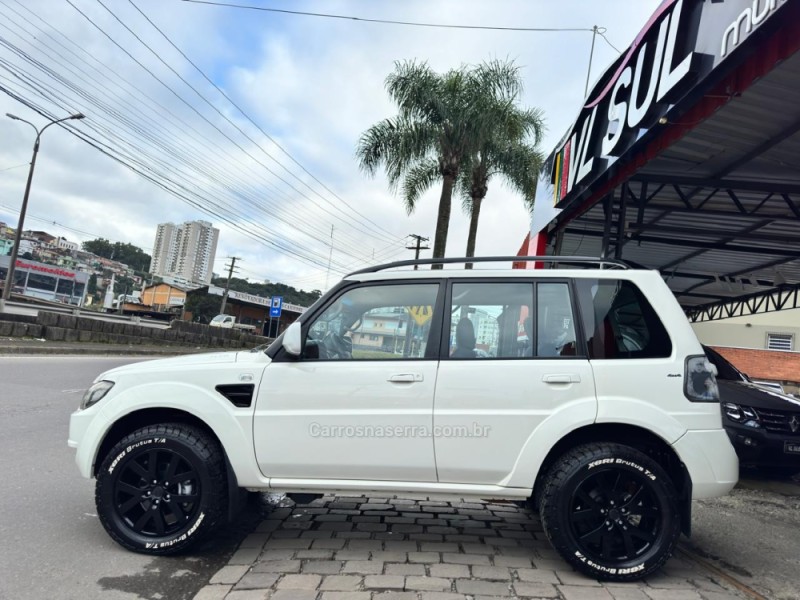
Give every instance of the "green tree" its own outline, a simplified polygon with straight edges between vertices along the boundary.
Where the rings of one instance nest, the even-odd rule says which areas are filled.
[[[478,225],[482,204],[487,194],[490,179],[497,175],[502,176],[514,191],[520,194],[528,209],[532,211],[538,175],[543,161],[543,155],[538,147],[544,132],[544,124],[541,111],[537,109],[522,109],[517,106],[518,96],[522,89],[522,82],[517,68],[512,65],[517,75],[517,82],[506,89],[498,89],[496,94],[484,95],[474,101],[482,106],[482,118],[474,133],[472,152],[466,157],[457,185],[458,190],[463,200],[463,208],[471,216],[465,257],[474,257]],[[483,68],[495,68],[492,63]]]
[[[245,279],[233,277],[230,282],[230,289],[236,291],[257,295],[263,297],[282,296],[285,302],[308,307],[322,295],[318,289],[311,292],[306,292],[281,283],[258,283],[250,282]],[[226,282],[226,278],[214,278],[211,283],[224,288]]]
[[[93,296],[97,293],[98,289],[97,282],[97,274],[92,274],[89,278],[87,284],[87,291],[89,295]]]
[[[398,105],[398,115],[373,125],[360,138],[356,153],[361,169],[372,176],[382,164],[392,190],[402,189],[402,197],[408,212],[412,213],[420,196],[438,181],[442,180],[433,250],[433,258],[444,257],[448,233],[453,191],[464,163],[477,152],[476,145],[485,128],[483,111],[496,97],[517,93],[520,82],[517,68],[510,62],[495,61],[472,68],[463,66],[439,76],[426,63],[396,62],[394,72],[387,77],[386,86],[389,96]]]
[[[192,313],[193,320],[207,324],[212,318],[218,314],[220,306],[220,297],[206,294],[188,294],[184,308],[187,311]]]
[[[151,257],[141,249],[129,243],[114,242],[114,243],[102,238],[83,242],[82,247],[84,251],[89,252],[101,257],[117,261],[126,265],[139,272],[148,272],[150,265]]]

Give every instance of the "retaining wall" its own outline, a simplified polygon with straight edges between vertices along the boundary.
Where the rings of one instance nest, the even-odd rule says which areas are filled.
[[[0,337],[26,337],[41,338],[51,341],[107,343],[112,344],[146,345],[197,346],[225,348],[248,348],[271,341],[269,338],[251,334],[235,329],[226,329],[182,321],[172,321],[167,329],[149,327],[127,322],[110,321],[43,311],[39,311],[37,316],[9,314],[0,314]]]

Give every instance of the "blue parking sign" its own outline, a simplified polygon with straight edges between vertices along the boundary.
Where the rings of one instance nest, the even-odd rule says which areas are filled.
[[[276,318],[281,316],[282,308],[282,297],[278,296],[274,296],[271,298],[270,317],[272,318]]]

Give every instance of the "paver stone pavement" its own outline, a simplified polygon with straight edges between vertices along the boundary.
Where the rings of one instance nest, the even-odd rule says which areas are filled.
[[[550,598],[562,600],[734,600],[746,597],[696,564],[679,556],[671,558],[661,572],[643,581],[625,584],[597,581],[575,571],[559,557],[546,538],[537,515],[518,503],[484,502],[453,497],[432,499],[422,496],[323,497],[299,506],[286,498],[272,496],[269,510],[255,532],[245,539],[230,560],[194,598],[229,600],[250,598],[308,600],[477,600],[487,598]]]

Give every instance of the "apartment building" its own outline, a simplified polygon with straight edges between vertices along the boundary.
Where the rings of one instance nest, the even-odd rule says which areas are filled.
[[[173,277],[199,283],[210,283],[219,234],[219,230],[213,227],[211,223],[204,221],[192,221],[180,224],[164,223],[158,225],[153,248],[150,272],[155,275],[163,277]]]

